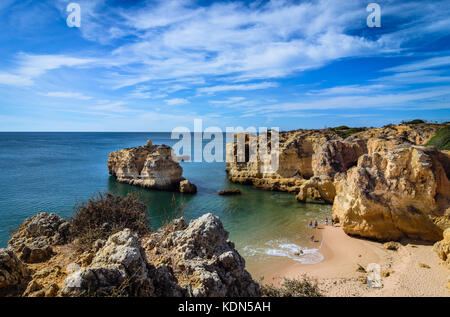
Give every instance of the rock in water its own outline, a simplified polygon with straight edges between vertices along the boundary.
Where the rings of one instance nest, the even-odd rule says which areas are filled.
[[[188,180],[183,180],[180,182],[179,189],[180,193],[193,194],[195,194],[197,191],[197,187]]]
[[[222,195],[226,196],[231,195],[240,195],[241,193],[242,192],[238,189],[236,189],[230,188],[232,189],[227,189],[219,191],[218,194],[218,195]]]
[[[181,189],[180,182],[184,181],[182,174],[183,170],[179,163],[175,161],[172,148],[166,145],[153,145],[149,139],[146,145],[133,148],[127,148],[108,154],[109,158],[107,163],[109,173],[114,176],[118,182],[126,183],[147,188],[162,190],[169,190],[178,191]]]
[[[24,264],[14,253],[12,249],[8,248],[2,248],[0,251],[0,296],[4,296],[3,292],[8,289],[19,285],[24,283],[29,276],[30,276],[30,272]]]
[[[385,152],[378,152],[363,155],[359,158],[357,166],[350,169],[345,177],[335,180],[337,194],[334,201],[333,210],[333,217],[340,222],[344,230],[348,234],[384,240],[397,240],[403,237],[433,241],[442,240],[442,233],[444,229],[450,226],[450,214],[448,208],[450,204],[450,185],[446,159],[442,153],[433,148],[427,148],[419,146],[404,146]]]
[[[26,220],[20,227],[18,231],[11,238],[8,243],[8,244],[17,254],[22,261],[29,263],[41,262],[47,260],[52,254],[52,247],[50,246],[63,244],[67,242],[69,233],[69,223],[55,213],[50,214],[43,212]]]
[[[141,246],[139,238],[133,234],[128,228],[111,236],[103,247],[96,253],[94,258],[89,266],[76,271],[66,278],[61,294],[64,296],[91,296],[95,295],[134,296],[152,296],[154,292],[153,284],[149,274],[149,266],[146,259],[145,253]]]
[[[193,221],[187,226],[182,218],[170,225],[162,228],[150,236],[144,244],[149,261],[158,268],[162,266],[170,267],[179,285],[185,292],[187,296],[203,297],[208,296],[228,296],[232,297],[247,296],[260,296],[259,286],[245,269],[245,261],[234,248],[234,244],[228,240],[228,233],[224,228],[219,218],[210,214],[206,214]]]

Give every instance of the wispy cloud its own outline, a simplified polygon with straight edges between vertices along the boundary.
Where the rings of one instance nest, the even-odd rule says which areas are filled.
[[[49,97],[66,98],[83,100],[88,100],[92,99],[92,97],[84,95],[85,94],[74,92],[48,92],[41,95]]]
[[[183,98],[172,98],[174,99],[169,99],[165,100],[166,104],[171,106],[178,105],[183,105],[189,103],[189,101],[187,99]]]
[[[247,84],[225,85],[219,85],[215,86],[198,88],[197,91],[200,94],[211,94],[219,92],[232,91],[241,91],[258,90],[271,88],[279,86],[277,85],[279,84],[272,82],[265,82],[261,83]]]

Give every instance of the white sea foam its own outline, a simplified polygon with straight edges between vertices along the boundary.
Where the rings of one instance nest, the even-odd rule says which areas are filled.
[[[244,256],[263,256],[284,257],[289,258],[295,261],[301,262],[303,264],[313,264],[321,262],[324,258],[322,254],[319,251],[322,244],[317,248],[310,249],[301,247],[301,246],[289,242],[285,240],[271,240],[264,244],[268,247],[258,247],[248,246],[244,247]]]

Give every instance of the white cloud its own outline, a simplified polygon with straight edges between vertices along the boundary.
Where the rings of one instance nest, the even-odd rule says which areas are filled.
[[[80,93],[74,92],[49,92],[42,94],[42,95],[50,97],[65,98],[75,99],[84,100],[89,100],[93,98]]]
[[[277,83],[269,82],[263,82],[261,83],[247,84],[225,85],[219,85],[215,86],[198,88],[197,91],[200,94],[211,94],[219,92],[232,91],[241,91],[258,90],[271,88],[276,87],[279,85]]]
[[[174,105],[181,105],[189,103],[190,102],[186,99],[182,98],[172,98],[174,99],[169,99],[165,100],[166,104],[173,106]]]
[[[33,79],[38,77],[44,74],[48,71],[64,67],[72,67],[85,65],[94,62],[94,59],[82,58],[78,58],[62,55],[35,55],[20,53],[16,57],[16,67],[12,71],[7,73],[5,72],[0,73],[0,84],[16,86],[30,86],[34,84]]]

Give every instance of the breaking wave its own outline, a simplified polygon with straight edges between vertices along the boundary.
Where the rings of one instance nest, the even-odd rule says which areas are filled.
[[[322,254],[319,251],[322,245],[322,241],[318,248],[314,248],[310,249],[302,247],[293,243],[283,240],[271,240],[264,244],[268,247],[258,247],[246,246],[243,248],[244,256],[265,256],[284,257],[289,258],[295,261],[301,262],[303,264],[313,264],[321,262],[324,258]]]

